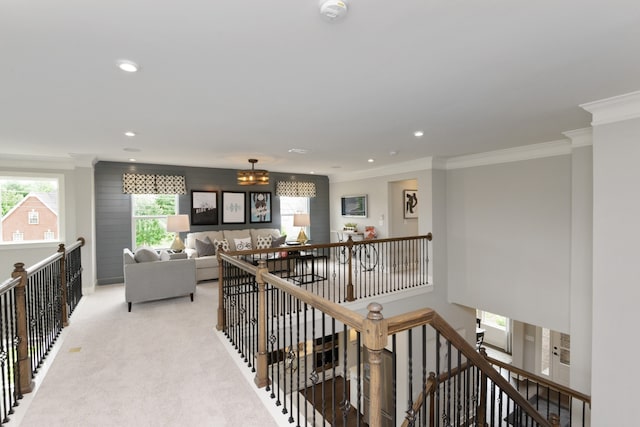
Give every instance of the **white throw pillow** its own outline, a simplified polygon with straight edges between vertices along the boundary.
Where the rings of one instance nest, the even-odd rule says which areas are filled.
[[[221,243],[222,245],[222,249],[224,252],[228,252],[230,250],[228,241],[226,240],[228,239],[224,239],[220,241],[216,239],[214,239],[214,244],[216,253]]]
[[[141,248],[136,249],[135,253],[134,258],[138,263],[146,262],[159,261],[161,256],[154,250],[149,248],[143,247],[139,247]]]
[[[252,250],[252,244],[251,239],[249,236],[248,238],[236,239],[234,239],[235,246],[237,251],[248,250]]]
[[[272,237],[271,235],[268,235],[264,236],[257,236],[257,241],[256,243],[257,249],[266,249],[271,247],[272,241]]]

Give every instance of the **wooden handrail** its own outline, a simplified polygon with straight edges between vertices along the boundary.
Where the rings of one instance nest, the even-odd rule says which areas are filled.
[[[387,318],[389,335],[391,335],[423,325],[430,324],[433,320],[435,311],[429,308],[424,308]]]
[[[551,381],[543,377],[536,375],[514,366],[488,356],[484,356],[486,360],[490,363],[522,376],[537,383],[558,391],[570,397],[586,402],[591,406],[591,397],[587,395],[557,383]]]

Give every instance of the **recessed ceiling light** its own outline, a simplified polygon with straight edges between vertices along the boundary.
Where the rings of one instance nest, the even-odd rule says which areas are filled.
[[[124,150],[122,151],[131,152],[138,152],[142,151],[138,148],[126,147],[122,149]]]
[[[393,150],[389,152],[389,155],[392,156],[396,156],[398,153],[398,151]]]
[[[139,66],[134,62],[129,60],[123,59],[116,61],[117,65],[121,70],[126,72],[133,73],[137,72],[139,70]]]
[[[306,154],[310,151],[308,149],[300,148],[292,148],[288,150],[289,153],[302,154]]]
[[[420,138],[418,137],[422,137],[424,134],[425,133],[421,130],[419,130],[414,132],[414,136]]]
[[[129,158],[130,163],[131,162],[135,162],[137,160],[134,158]]]
[[[315,172],[313,171],[308,172],[311,174],[315,174]]]
[[[132,137],[136,136],[136,133],[132,131],[128,131],[123,134],[128,137]]]
[[[369,159],[368,160],[369,163],[373,163],[375,160],[371,158]]]

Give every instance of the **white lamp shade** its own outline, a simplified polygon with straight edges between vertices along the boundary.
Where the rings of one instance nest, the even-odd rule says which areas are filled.
[[[310,215],[308,214],[294,214],[293,219],[293,225],[296,227],[305,227],[310,226]]]
[[[175,233],[189,231],[190,227],[189,226],[189,215],[171,215],[167,217],[167,231],[170,232],[177,232]]]

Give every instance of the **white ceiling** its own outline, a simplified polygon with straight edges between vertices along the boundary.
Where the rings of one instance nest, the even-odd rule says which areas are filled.
[[[6,159],[33,156],[126,161],[133,156],[140,162],[229,168],[248,167],[247,158],[259,158],[258,166],[269,170],[330,175],[367,169],[430,156],[455,156],[561,139],[562,132],[589,126],[590,116],[578,105],[640,89],[640,0],[541,0],[529,2],[509,0],[398,0],[350,0],[347,19],[330,24],[321,18],[317,0],[150,1],[4,0],[0,6],[0,155]],[[137,74],[122,73],[114,64],[121,58],[131,59],[143,67]],[[306,156],[287,152],[291,148],[309,149]],[[123,136],[126,129],[139,132],[135,139]],[[419,128],[426,134],[418,140],[412,134]],[[124,148],[141,150],[132,154]]]

